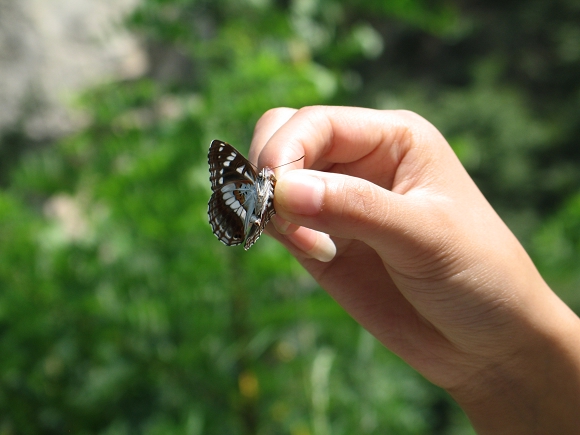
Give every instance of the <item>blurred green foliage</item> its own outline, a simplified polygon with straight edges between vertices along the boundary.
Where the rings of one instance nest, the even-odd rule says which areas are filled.
[[[247,151],[254,123],[269,107],[341,104],[413,109],[428,118],[444,133],[482,190],[529,250],[549,281],[577,311],[580,251],[579,150],[577,139],[580,128],[580,8],[576,0],[477,2],[406,0],[389,1],[279,0],[143,0],[126,23],[146,43],[151,63],[147,77],[104,85],[87,91],[77,103],[88,119],[86,128],[43,151],[25,154],[4,175],[0,203],[0,434],[274,434],[311,435],[373,433],[464,435],[473,433],[463,414],[446,394],[426,382],[354,323],[274,241],[264,237],[249,252],[221,245],[211,232],[205,213],[210,192],[206,154],[211,139],[219,138]]]

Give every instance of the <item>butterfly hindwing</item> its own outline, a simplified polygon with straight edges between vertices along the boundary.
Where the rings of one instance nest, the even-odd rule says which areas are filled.
[[[208,207],[209,222],[216,237],[225,244],[230,246],[242,244],[245,238],[245,233],[244,222],[237,214],[232,212],[224,201],[221,192],[217,191],[211,196]]]

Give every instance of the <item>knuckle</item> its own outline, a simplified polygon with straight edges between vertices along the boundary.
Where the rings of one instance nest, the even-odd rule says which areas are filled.
[[[384,222],[388,213],[385,207],[384,198],[380,197],[378,190],[370,183],[361,181],[360,182],[348,183],[344,180],[335,187],[337,195],[343,199],[338,203],[336,212],[340,216],[347,222],[354,225],[358,223]]]

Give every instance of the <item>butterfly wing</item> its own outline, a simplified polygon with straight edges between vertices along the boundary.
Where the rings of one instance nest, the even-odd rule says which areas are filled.
[[[255,170],[251,163],[239,152],[234,147],[227,143],[217,140],[213,140],[210,146],[208,157],[211,186],[214,192],[230,182],[235,182],[241,180],[246,180],[251,183],[255,182],[257,175]]]
[[[229,246],[239,245],[245,241],[245,218],[246,212],[244,208],[241,204],[234,209],[227,204],[222,191],[216,190],[211,197],[208,206],[208,211],[209,221],[213,232],[220,241]]]
[[[248,213],[254,214],[256,192],[254,184],[257,176],[255,170],[247,159],[232,146],[219,140],[215,140],[211,143],[208,155],[208,159],[210,170],[210,180],[213,193],[208,204],[208,210],[209,222],[216,237],[226,245],[231,246],[243,243],[246,238],[247,228],[257,226],[248,224],[250,220],[246,218]]]

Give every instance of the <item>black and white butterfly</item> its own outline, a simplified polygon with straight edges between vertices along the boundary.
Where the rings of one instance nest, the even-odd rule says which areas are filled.
[[[208,204],[208,210],[209,222],[216,237],[226,245],[230,246],[244,244],[244,250],[249,249],[259,238],[270,219],[275,213],[273,202],[276,179],[271,168],[265,167],[258,173],[254,166],[239,152],[230,144],[217,140],[213,140],[210,146],[208,156],[211,186],[213,193]]]

